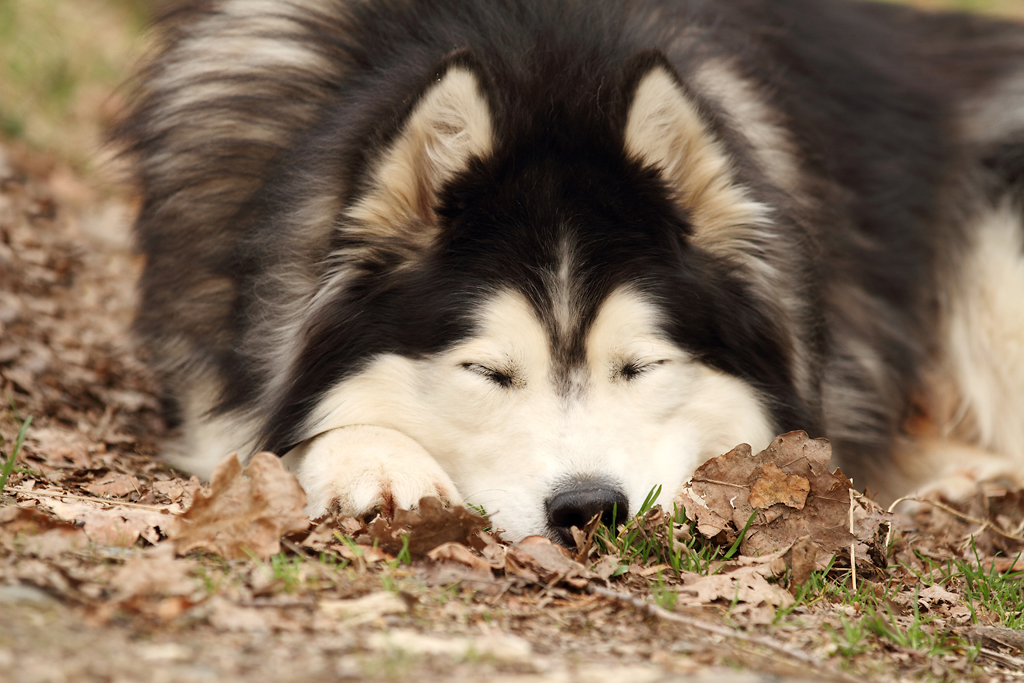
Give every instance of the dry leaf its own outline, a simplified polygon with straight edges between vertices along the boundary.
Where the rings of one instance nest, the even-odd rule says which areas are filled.
[[[597,578],[607,581],[611,576],[622,564],[621,560],[617,554],[608,554],[600,557],[599,561],[591,568]]]
[[[379,547],[361,544],[351,547],[341,544],[336,544],[331,548],[344,558],[355,561],[362,566],[379,562],[393,562],[396,558],[380,549]]]
[[[40,505],[48,508],[62,519],[82,524],[85,532],[91,541],[104,545],[126,548],[133,546],[140,537],[154,544],[159,542],[163,531],[174,525],[174,516],[155,510],[137,507],[119,505],[115,502],[98,502],[71,500],[67,502],[54,498],[47,498],[40,501]]]
[[[97,496],[119,498],[128,494],[139,491],[139,482],[136,477],[119,474],[115,474],[104,478],[100,481],[84,485],[82,488]]]
[[[218,465],[213,474],[209,494],[197,494],[190,509],[176,519],[169,532],[179,555],[195,549],[201,549],[232,559],[244,558],[250,553],[263,559],[280,551],[280,539],[284,534],[306,530],[310,523],[304,513],[305,495],[295,476],[285,470],[277,456],[264,452],[255,455],[244,470],[234,454]]]
[[[749,502],[753,507],[763,510],[777,503],[781,503],[787,506],[798,510],[804,507],[811,486],[806,478],[796,475],[787,475],[773,462],[769,462],[764,465],[762,476],[753,482],[750,489]]]
[[[819,548],[810,538],[805,536],[797,540],[790,550],[787,563],[792,569],[791,583],[791,591],[802,585],[810,578],[811,574],[817,567],[817,557],[819,553]]]
[[[191,575],[198,565],[189,559],[176,559],[174,551],[170,544],[162,544],[145,553],[132,557],[120,567],[111,581],[117,592],[118,599],[122,601],[141,596],[190,596],[201,588]]]
[[[453,561],[467,566],[473,569],[483,572],[488,572],[492,569],[492,565],[485,559],[475,554],[467,547],[459,543],[449,542],[435,548],[428,553],[428,557],[433,561],[446,560]]]
[[[503,568],[505,565],[505,559],[507,551],[507,547],[503,544],[499,543],[492,532],[480,531],[477,535],[478,543],[474,543],[473,547],[478,549],[480,553],[490,564],[493,568]]]
[[[54,558],[64,553],[85,548],[90,542],[82,529],[65,521],[55,519],[35,509],[29,509],[16,506],[10,506],[5,508],[0,508],[0,547],[10,552],[17,551],[29,556],[44,558]]]
[[[679,590],[681,604],[692,605],[708,604],[717,600],[747,603],[755,606],[765,604],[775,607],[788,606],[794,603],[794,597],[779,586],[768,583],[761,568],[748,566],[709,576],[692,578]]]
[[[581,564],[572,560],[567,550],[553,543],[548,537],[530,536],[525,538],[506,553],[506,572],[519,576],[531,582],[539,582],[548,585],[564,582],[574,587],[580,588],[586,585],[589,579],[595,576]]]
[[[722,600],[733,606],[731,615],[744,614],[748,622],[763,623],[765,615],[774,615],[775,608],[793,605],[794,597],[780,586],[767,582],[768,577],[779,576],[785,571],[784,550],[759,557],[740,557],[727,563],[713,566],[715,573],[706,577],[685,571],[682,576],[685,586],[679,590],[680,605],[703,605]]]
[[[960,596],[943,588],[937,583],[920,590],[918,594],[919,601],[923,606],[928,607],[937,602],[944,602],[953,605],[958,604],[961,600]]]
[[[831,446],[826,439],[809,439],[806,433],[799,431],[778,436],[764,451],[752,457],[748,446],[743,445],[698,467],[690,484],[680,497],[689,517],[696,520],[698,531],[706,536],[732,543],[753,514],[754,519],[740,547],[743,555],[763,555],[791,547],[799,538],[808,537],[817,547],[814,557],[819,567],[835,553],[857,541],[874,542],[880,527],[891,517],[865,497],[851,496],[852,484],[838,469],[832,473],[828,467],[831,456]],[[849,532],[852,507],[855,535]]]
[[[379,516],[366,527],[369,537],[384,551],[396,556],[402,550],[405,542],[403,537],[408,535],[408,551],[412,559],[421,559],[438,546],[451,542],[473,545],[481,545],[477,535],[488,523],[483,518],[463,507],[446,508],[437,497],[425,497],[420,500],[416,510],[398,510],[391,521]]]

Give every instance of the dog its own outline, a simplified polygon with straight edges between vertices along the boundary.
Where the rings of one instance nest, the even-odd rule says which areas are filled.
[[[412,508],[423,495],[482,506],[510,540],[541,533],[569,545],[572,529],[597,516],[633,514],[653,489],[666,505],[699,464],[744,442],[760,450],[778,433],[798,429],[832,440],[836,463],[884,499],[925,486],[956,492],[980,479],[1019,478],[1024,472],[1024,26],[998,20],[843,0],[197,0],[178,4],[157,22],[155,48],[115,137],[134,161],[142,202],[135,233],[144,261],[136,328],[161,383],[173,464],[206,477],[224,456],[268,450],[280,454],[306,491],[310,517]]]

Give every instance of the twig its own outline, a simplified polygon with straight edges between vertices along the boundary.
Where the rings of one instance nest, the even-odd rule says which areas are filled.
[[[1004,654],[989,648],[982,647],[979,653],[979,657],[984,657],[1006,668],[1013,670],[1019,670],[1024,668],[1024,659],[1019,658]]]
[[[61,498],[65,498],[102,504],[108,506],[126,506],[147,509],[152,511],[173,513],[165,507],[92,497],[83,496],[58,492],[44,491],[37,491],[15,488],[6,489],[7,491],[27,496]]]
[[[718,485],[741,489],[749,489],[750,487],[746,485],[741,485],[729,482],[721,481],[712,479],[700,478],[692,478],[691,482],[702,483],[710,483]]]
[[[981,526],[977,533],[989,527],[996,533],[1011,540],[1024,543],[1024,537],[1015,535],[1006,531],[989,521],[976,518],[966,514],[940,502],[913,496],[905,496],[894,501],[888,508],[888,512],[892,513],[897,505],[906,501],[912,501],[927,504],[938,508],[950,514],[963,520]],[[889,530],[886,537],[886,548],[889,547],[894,528],[893,521],[889,521]]]
[[[1015,650],[1019,652],[1024,651],[1024,632],[1018,630],[1001,627],[994,627],[974,626],[958,630],[958,635],[962,635],[973,643],[984,644],[989,641]]]
[[[856,546],[856,540],[850,544],[851,578],[852,591],[856,594],[857,590],[857,572],[855,548]],[[854,510],[856,491],[850,487],[849,492],[850,505],[849,503],[849,530],[852,536],[855,536],[854,514]]]
[[[751,635],[667,610],[657,605],[645,602],[638,597],[604,588],[593,583],[589,583],[586,588],[587,592],[607,598],[628,606],[646,616],[682,624],[727,638],[738,640],[770,649],[786,656],[817,668],[825,668],[824,663],[812,656],[791,648],[776,640],[763,636]],[[830,672],[845,681],[855,680],[839,672]]]

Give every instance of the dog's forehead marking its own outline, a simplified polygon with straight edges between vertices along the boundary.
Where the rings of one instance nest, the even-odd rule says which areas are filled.
[[[559,244],[555,271],[549,279],[548,288],[552,306],[553,321],[560,337],[567,337],[573,334],[579,324],[578,297],[578,285],[574,276],[574,256],[571,244],[567,238],[563,238]]]
[[[582,337],[585,333],[581,308],[584,304],[578,267],[572,243],[566,234],[558,243],[553,268],[544,272],[544,284],[550,309],[541,312],[541,318],[548,323],[551,353],[554,360],[551,369],[551,377],[560,395],[567,397],[580,395],[585,388],[587,375],[583,367]]]

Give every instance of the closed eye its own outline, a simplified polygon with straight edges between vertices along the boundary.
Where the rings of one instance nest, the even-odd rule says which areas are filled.
[[[625,362],[617,368],[615,375],[619,378],[623,379],[628,382],[637,378],[657,366],[664,364],[667,360],[661,360],[650,362],[644,362],[635,360]]]
[[[483,377],[497,385],[503,388],[513,388],[521,385],[514,374],[507,370],[498,370],[476,363],[462,363],[461,367]]]

